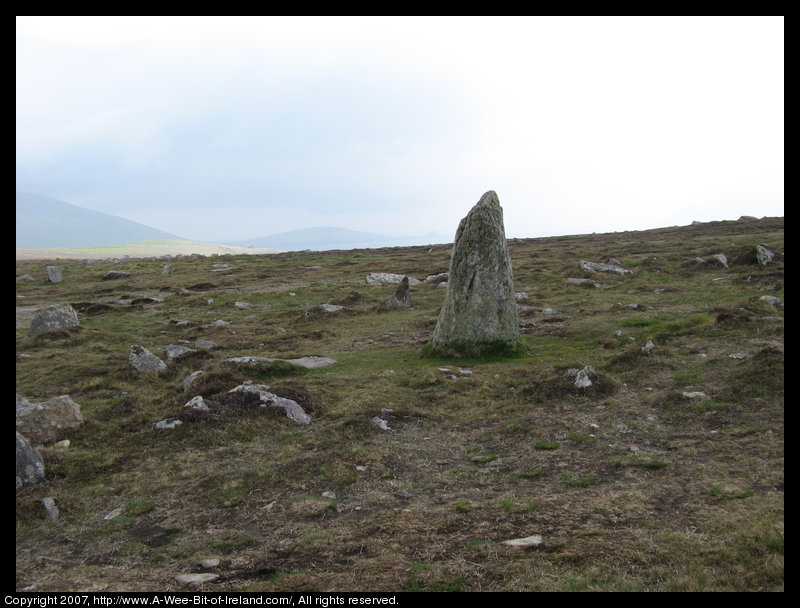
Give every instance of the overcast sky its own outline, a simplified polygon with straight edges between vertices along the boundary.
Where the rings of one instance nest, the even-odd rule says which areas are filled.
[[[434,231],[452,239],[458,222],[486,190],[496,190],[504,210],[507,236],[529,237],[653,228],[702,221],[784,215],[784,21],[782,17],[287,18],[283,17],[16,17],[16,188],[131,219],[193,240],[214,241],[245,239],[314,226],[338,226],[393,235],[422,235]]]

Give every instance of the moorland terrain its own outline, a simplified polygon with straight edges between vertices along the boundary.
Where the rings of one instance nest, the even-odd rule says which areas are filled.
[[[504,358],[434,359],[421,356],[436,323],[445,290],[424,278],[448,271],[451,245],[123,261],[17,260],[17,280],[16,391],[33,403],[66,394],[79,404],[86,422],[59,437],[70,442],[40,446],[47,479],[16,492],[16,590],[42,591],[185,591],[177,575],[213,573],[198,589],[225,591],[783,591],[784,567],[784,219],[764,218],[619,233],[509,240],[526,353]],[[248,381],[268,385],[275,394],[300,403],[313,420],[299,425],[273,409],[227,398],[227,391]],[[66,301],[74,306],[81,326],[28,338],[32,316],[39,307]],[[381,309],[396,286],[366,282],[370,272],[398,273],[419,279],[409,309]],[[136,372],[127,361],[134,343],[165,359],[164,346],[175,343],[194,349],[171,360],[162,374]],[[225,360],[243,355],[274,358],[331,357],[336,364],[311,370],[276,360],[240,365]],[[601,262],[613,257],[632,274],[592,273],[579,267],[580,260]],[[567,371],[593,366],[598,380],[589,388],[575,388]],[[767,265],[758,264],[751,252],[761,242],[778,255]],[[199,394],[211,405],[208,412],[189,411],[184,404]],[[60,265],[64,282],[47,282],[44,264]],[[50,497],[59,510],[57,520],[48,518],[41,500]],[[504,541],[539,536],[542,542],[523,548]],[[126,279],[101,280],[112,267],[130,273]],[[198,369],[204,372],[184,393],[183,380]],[[165,419],[182,421],[173,428],[155,428]],[[724,252],[729,268],[710,257]]]

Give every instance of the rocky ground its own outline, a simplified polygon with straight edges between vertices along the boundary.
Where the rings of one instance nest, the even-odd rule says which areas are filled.
[[[17,261],[17,429],[41,458],[43,475],[33,459],[16,492],[16,589],[42,591],[182,590],[319,591],[739,591],[783,589],[784,225],[780,217],[642,231],[508,241],[525,353],[476,359],[424,358],[444,296],[441,274],[448,271],[451,246],[162,259]],[[68,303],[80,324],[31,333],[43,308]],[[404,275],[410,277],[410,307],[385,305]],[[151,369],[134,367],[144,349],[160,362]]]

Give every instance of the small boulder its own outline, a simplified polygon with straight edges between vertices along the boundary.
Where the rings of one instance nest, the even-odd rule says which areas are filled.
[[[184,354],[194,352],[198,352],[194,349],[183,346],[175,344],[170,344],[165,346],[165,353],[168,361],[174,360]]]
[[[77,314],[73,307],[68,303],[54,305],[48,306],[37,311],[32,321],[28,335],[31,337],[47,333],[65,329],[79,325]]]
[[[67,395],[61,395],[40,403],[31,403],[23,397],[17,394],[16,407],[16,429],[36,444],[47,444],[56,442],[65,430],[79,426],[85,421],[78,404]]]
[[[600,263],[583,260],[580,263],[580,267],[584,270],[594,273],[601,272],[610,272],[620,274],[632,274],[633,271],[624,268],[618,264]]]
[[[192,384],[197,378],[205,373],[203,370],[198,370],[193,372],[188,376],[184,379],[182,384],[184,392],[188,392]]]
[[[374,272],[366,275],[366,282],[369,284],[400,284],[406,276],[402,274]],[[422,282],[420,280],[409,277],[409,285],[414,286]]]
[[[244,385],[240,385],[227,392],[232,393],[246,393],[258,395],[260,407],[275,407],[282,408],[287,418],[299,424],[310,424],[311,418],[298,403],[293,400],[278,396],[268,391],[269,387],[265,385],[249,384]]]
[[[167,367],[166,363],[157,357],[147,349],[139,345],[132,345],[129,360],[130,365],[139,372],[151,373],[149,372],[159,373],[166,371]]]
[[[185,407],[195,410],[202,411],[209,411],[209,407],[205,401],[202,396],[198,395],[193,398],[185,404]]]
[[[45,267],[45,271],[48,281],[52,283],[59,283],[63,281],[63,276],[60,266],[55,266],[49,265]]]

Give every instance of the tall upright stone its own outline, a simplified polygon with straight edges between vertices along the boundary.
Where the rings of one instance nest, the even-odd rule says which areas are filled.
[[[456,233],[444,303],[429,348],[431,354],[479,356],[488,353],[519,350],[520,340],[511,262],[504,230],[503,212],[495,191],[485,193],[460,224]]]

